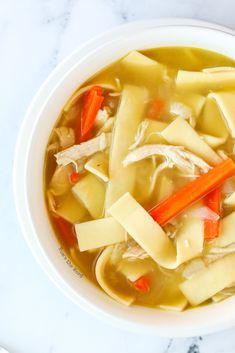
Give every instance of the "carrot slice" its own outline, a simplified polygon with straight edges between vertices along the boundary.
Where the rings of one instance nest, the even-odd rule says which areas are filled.
[[[67,245],[69,247],[73,247],[77,245],[77,239],[75,233],[73,224],[69,223],[69,222],[62,218],[58,217],[59,218],[54,218],[56,226],[60,233],[60,235],[66,246]]]
[[[230,159],[228,159],[223,161],[217,165],[207,173],[201,176],[197,179],[188,184],[177,192],[173,194],[155,207],[149,212],[153,219],[161,225],[163,225],[183,211],[183,210],[215,189],[219,186],[228,178],[235,175],[235,163]]]
[[[165,101],[158,99],[160,100],[155,100],[150,103],[147,113],[147,117],[151,119],[158,119],[160,118],[162,113],[164,110],[166,105]]]
[[[211,209],[213,211],[220,216],[221,206],[221,188],[217,188],[204,197],[204,201],[205,205]],[[204,223],[204,239],[209,240],[219,236],[220,226],[220,221],[219,219],[215,221],[209,220],[205,220]]]
[[[93,86],[84,96],[83,107],[82,105],[81,116],[81,121],[79,121],[76,127],[76,141],[77,143],[85,141],[91,137],[91,133],[98,111],[101,107],[104,98],[102,95],[102,88],[99,86]]]
[[[142,276],[134,282],[134,288],[143,293],[148,293],[150,290],[150,279],[146,276]]]
[[[73,184],[77,183],[80,177],[80,174],[76,172],[74,172],[70,174],[69,179],[71,184]]]

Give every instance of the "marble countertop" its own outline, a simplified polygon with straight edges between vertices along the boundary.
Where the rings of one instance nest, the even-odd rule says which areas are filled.
[[[235,6],[234,0],[157,0],[45,0],[1,0],[0,5],[0,157],[1,162],[0,185],[0,205],[1,223],[0,242],[1,246],[0,267],[0,343],[14,353],[89,353],[93,352],[112,353],[126,352],[133,353],[231,353],[235,351],[235,328],[227,331],[203,337],[180,339],[169,339],[137,335],[114,328],[89,315],[70,302],[55,288],[36,263],[23,239],[15,214],[11,184],[13,155],[16,138],[26,110],[29,103],[43,81],[52,70],[67,54],[90,38],[119,24],[138,19],[179,16],[207,20],[235,28],[234,16]]]

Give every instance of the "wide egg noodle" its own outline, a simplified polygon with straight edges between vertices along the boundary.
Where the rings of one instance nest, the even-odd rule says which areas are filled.
[[[93,249],[101,248],[104,246],[110,245],[124,241],[125,241],[126,237],[126,233],[122,226],[112,217],[103,218],[89,221],[81,223],[75,224],[75,229],[78,241],[80,251],[92,250]]]
[[[109,207],[121,196],[126,192],[133,192],[135,183],[136,171],[135,166],[130,166],[126,168],[123,166],[122,162],[128,151],[129,147],[133,142],[139,125],[143,117],[145,105],[147,98],[147,90],[144,88],[131,85],[125,85],[123,88],[119,107],[117,112],[114,130],[112,136],[112,141],[110,150],[109,167],[109,181],[107,187],[105,204],[107,209]]]
[[[232,137],[234,138],[235,136],[235,92],[229,92],[223,92],[211,93],[209,96],[215,100],[221,112],[225,122]]]
[[[229,88],[235,88],[235,69],[228,67],[226,68],[214,68],[201,71],[189,71],[179,70],[177,74],[176,81],[176,87],[179,89],[185,89],[190,90],[196,92],[207,92],[213,90],[223,90],[224,87]]]
[[[135,298],[134,296],[129,295],[125,295],[122,293],[118,292],[112,288],[112,287],[108,282],[105,275],[105,270],[106,266],[110,259],[111,253],[112,255],[113,247],[111,246],[105,248],[99,257],[96,264],[95,269],[96,278],[98,282],[101,287],[108,295],[119,303],[129,306],[130,305],[134,302]]]
[[[198,134],[186,121],[181,118],[178,118],[172,122],[166,129],[162,131],[162,135],[167,141],[170,144],[181,146],[183,146],[190,151],[198,156],[202,158],[207,162],[212,165],[218,164],[221,160],[214,150],[202,140]]]
[[[165,268],[170,269],[175,269],[182,263],[190,259],[200,255],[203,244],[203,230],[202,221],[196,219],[192,222],[187,220],[184,224],[176,239],[176,248],[160,226],[129,193],[125,193],[109,210],[109,213],[120,223],[127,232],[147,253],[156,263]],[[195,240],[195,235],[198,240]],[[187,240],[187,246],[185,241],[185,240]]]
[[[206,268],[201,270],[194,275],[191,279],[187,280],[179,285],[182,292],[189,301],[191,305],[195,306],[200,304],[214,295],[235,281],[235,273],[234,269],[235,263],[235,252],[209,264]]]
[[[214,149],[217,148],[225,143],[227,138],[225,137],[219,137],[202,133],[200,133],[200,135],[203,139],[210,147]]]
[[[149,80],[157,82],[163,78],[165,74],[165,67],[161,64],[137,51],[132,51],[121,60],[120,63],[123,71],[135,81],[137,77],[138,84],[143,81]]]

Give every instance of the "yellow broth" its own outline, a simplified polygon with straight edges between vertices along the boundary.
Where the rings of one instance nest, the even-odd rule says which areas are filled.
[[[167,111],[170,101],[175,99],[184,102],[188,95],[187,91],[176,92],[174,81],[178,70],[198,71],[207,68],[220,66],[225,67],[235,67],[233,60],[217,53],[195,48],[171,47],[143,50],[144,55],[165,65],[170,79],[156,83],[151,77],[135,74],[123,69],[119,60],[99,72],[86,82],[83,86],[103,83],[117,87],[121,91],[124,84],[131,84],[147,88],[149,95],[149,100],[146,104],[146,112],[148,108],[148,102],[154,99],[163,99],[166,103],[166,111],[162,114],[160,121],[168,123],[174,120],[174,116]],[[133,303],[146,306],[167,308],[172,303],[177,300],[178,296],[182,296],[178,288],[178,284],[183,281],[182,273],[185,263],[175,270],[167,270],[162,268],[150,258],[141,260],[149,263],[151,268],[149,275],[151,286],[150,292],[144,293],[137,291],[126,277],[117,271],[118,265],[108,264],[105,269],[105,277],[111,288],[120,293],[132,295],[136,298]],[[149,181],[149,172],[155,168],[153,160],[149,159],[139,162],[139,168],[137,173],[134,197],[147,211],[160,201],[158,186],[166,179],[172,181],[172,190],[177,190],[191,181],[190,177],[181,175],[179,171],[174,168],[164,170],[161,174],[161,179],[157,184],[150,198],[146,194],[146,185]],[[55,213],[48,209],[48,214],[59,243],[75,266],[90,280],[97,285],[94,269],[95,263],[100,253],[100,249],[91,251],[80,252],[77,245],[73,246],[67,243],[56,222]],[[66,126],[74,129],[80,117],[83,99],[81,96],[68,111],[62,111],[54,127]],[[48,196],[47,192],[50,188],[51,180],[56,168],[56,163],[53,150],[46,152],[44,169],[45,199]],[[119,95],[109,95],[110,90],[105,88],[104,93],[105,97],[104,102],[111,112],[111,116],[115,116],[119,102]],[[233,140],[230,136],[225,143],[219,148],[232,157]],[[56,197],[56,207],[62,205],[70,190]],[[48,147],[58,139],[53,132],[48,142]],[[88,221],[94,219],[88,213],[83,220]],[[228,206],[223,211],[226,216],[231,210]],[[85,171],[81,175],[81,180],[89,172]],[[169,229],[168,225],[165,230]]]

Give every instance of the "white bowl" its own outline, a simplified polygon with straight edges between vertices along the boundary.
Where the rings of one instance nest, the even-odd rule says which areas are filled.
[[[235,324],[235,296],[218,304],[201,307],[180,313],[134,306],[129,308],[124,307],[114,301],[94,286],[83,276],[76,272],[61,253],[60,248],[48,219],[43,193],[43,170],[44,154],[49,135],[64,104],[78,86],[103,67],[116,60],[132,49],[144,49],[162,46],[188,46],[204,48],[235,58],[235,41],[234,32],[220,26],[198,21],[177,19],[177,20],[168,19],[139,22],[122,26],[91,41],[77,50],[60,64],[47,79],[33,100],[26,115],[17,143],[14,166],[14,189],[16,208],[25,238],[33,254],[49,277],[63,293],[75,303],[94,315],[122,328],[137,332],[154,334],[162,336],[189,336],[206,334],[229,327]]]

